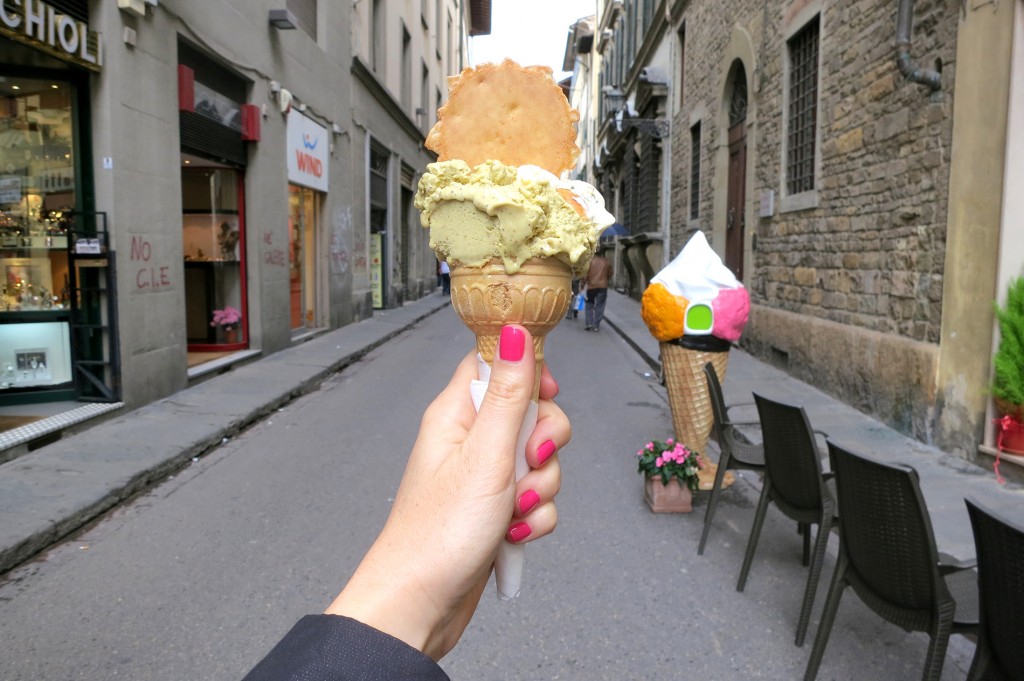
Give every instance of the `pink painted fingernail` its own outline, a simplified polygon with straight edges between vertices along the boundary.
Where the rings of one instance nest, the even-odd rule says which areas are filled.
[[[538,466],[543,465],[556,450],[556,446],[554,442],[550,440],[547,440],[538,447],[537,452]]]
[[[519,498],[518,503],[521,515],[525,515],[539,503],[540,499],[539,495],[536,491],[531,489],[523,493]]]
[[[509,362],[518,362],[522,359],[525,348],[525,335],[522,329],[510,326],[504,326],[500,332],[499,345],[499,353],[501,360]]]
[[[532,531],[529,525],[525,522],[520,521],[511,525],[508,530],[505,538],[510,542],[514,543],[519,542],[525,539],[530,535]]]

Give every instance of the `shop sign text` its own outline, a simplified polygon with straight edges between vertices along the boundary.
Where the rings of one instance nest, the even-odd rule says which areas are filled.
[[[17,40],[46,48],[52,54],[94,70],[102,66],[102,45],[99,34],[89,31],[88,25],[67,15],[39,0],[2,0],[0,4],[0,32]],[[16,9],[11,8],[11,1]]]
[[[287,120],[287,161],[289,182],[323,192],[328,191],[328,173],[329,145],[327,129],[293,108],[289,113]]]

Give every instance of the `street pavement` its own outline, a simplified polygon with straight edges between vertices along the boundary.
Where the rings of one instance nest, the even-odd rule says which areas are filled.
[[[527,594],[511,606],[486,597],[463,642],[443,663],[453,678],[658,678],[685,673],[711,678],[796,678],[806,661],[835,556],[836,540],[831,541],[805,649],[791,645],[805,572],[799,563],[799,539],[791,525],[771,510],[745,593],[735,593],[735,583],[759,489],[759,478],[742,472],[724,495],[704,557],[696,557],[706,495],[698,494],[690,516],[655,516],[640,502],[640,482],[630,455],[646,439],[669,436],[671,423],[663,386],[659,385],[657,344],[643,326],[637,302],[612,291],[601,334],[583,333],[582,319],[566,321],[553,333],[548,356],[564,389],[560,401],[578,430],[564,459],[565,485],[559,499],[564,519],[555,535],[529,550]],[[0,466],[0,571],[8,570],[109,512],[290,404],[300,404],[338,372],[371,353],[386,352],[387,342],[416,327],[435,324],[434,313],[455,317],[445,299],[435,294],[235,369],[151,405],[113,419]],[[992,473],[910,439],[741,351],[733,350],[724,386],[727,402],[749,401],[751,390],[805,406],[813,425],[852,449],[910,463],[918,469],[941,550],[963,559],[974,554],[963,498],[971,495],[1019,513],[1021,488],[996,484]],[[849,596],[844,600],[819,678],[869,679],[917,677],[927,638],[884,625]],[[943,680],[962,679],[974,649],[970,642],[953,636]],[[260,642],[282,634],[280,616]]]

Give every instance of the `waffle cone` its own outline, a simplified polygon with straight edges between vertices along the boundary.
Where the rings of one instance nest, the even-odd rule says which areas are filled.
[[[671,409],[676,440],[691,450],[699,453],[707,461],[707,442],[713,423],[713,411],[703,368],[709,361],[713,364],[720,380],[724,382],[729,356],[729,352],[712,352],[693,350],[669,343],[660,343],[664,377]]]
[[[565,316],[571,297],[572,272],[568,265],[555,258],[536,258],[526,261],[515,275],[507,275],[501,260],[493,260],[481,267],[453,267],[450,274],[452,303],[458,315],[476,336],[478,352],[486,362],[492,364],[502,326],[511,323],[520,324],[531,332],[536,360],[535,399],[539,388],[539,378],[543,365],[545,336]]]

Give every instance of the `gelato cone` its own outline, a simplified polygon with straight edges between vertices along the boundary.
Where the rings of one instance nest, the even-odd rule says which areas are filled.
[[[492,364],[501,328],[510,323],[521,324],[529,330],[533,338],[537,374],[533,394],[535,400],[539,389],[539,378],[543,365],[545,336],[565,316],[571,297],[572,271],[568,265],[555,258],[534,258],[523,263],[516,274],[508,275],[501,261],[493,260],[483,267],[455,266],[451,271],[451,293],[453,306],[461,319],[476,336],[478,351],[485,362]]]
[[[430,230],[430,247],[450,266],[451,298],[457,314],[476,336],[479,378],[470,388],[478,410],[484,394],[502,327],[510,323],[521,324],[531,332],[537,361],[533,397],[516,446],[516,479],[521,479],[529,470],[525,457],[525,444],[535,426],[546,335],[565,315],[572,296],[571,279],[585,275],[602,231],[615,221],[597,190],[584,182],[564,180],[560,176],[574,165],[579,152],[573,125],[579,119],[547,67],[522,67],[508,59],[500,64],[486,64],[449,79],[449,100],[438,112],[438,120],[426,139],[426,146],[439,155],[420,178],[414,204],[421,212],[421,224]],[[520,590],[524,546],[503,542],[494,563],[499,598],[516,598]]]

